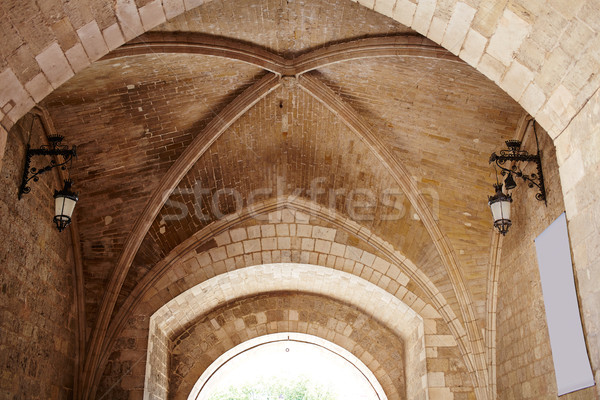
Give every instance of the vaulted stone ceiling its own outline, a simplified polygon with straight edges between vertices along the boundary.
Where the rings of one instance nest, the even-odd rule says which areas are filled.
[[[202,220],[193,206],[191,190],[198,181],[213,194],[220,189],[234,188],[246,206],[254,190],[267,188],[286,196],[301,188],[299,196],[311,200],[311,182],[318,182],[327,192],[315,197],[316,203],[329,207],[330,189],[341,193],[331,207],[388,241],[426,273],[462,320],[461,306],[472,299],[479,325],[483,328],[487,269],[492,228],[485,200],[491,191],[492,171],[487,164],[488,155],[514,134],[523,110],[489,80],[446,51],[394,21],[349,1],[213,1],[170,21],[89,67],[43,100],[57,130],[80,149],[72,173],[81,196],[77,214],[82,246],[88,335],[102,317],[108,322],[148,271],[179,244],[215,219],[214,210],[202,209],[210,218]],[[362,209],[367,219],[349,212],[345,201],[351,192],[368,188],[380,201],[388,190],[395,193],[395,207],[378,201],[374,210]],[[447,267],[455,262],[466,283],[466,289],[454,286]],[[174,179],[172,202],[164,206],[163,179]],[[167,217],[177,212],[174,201],[187,204],[188,216],[173,222]],[[223,196],[220,210],[225,214],[237,208],[233,196]],[[177,178],[167,172],[186,161]],[[439,242],[444,235],[452,247],[442,251]],[[388,212],[399,214],[399,218],[381,219]]]
[[[164,207],[154,221],[133,263],[121,294],[125,296],[127,290],[134,287],[144,273],[171,252],[175,246],[215,220],[217,212],[228,215],[245,207],[277,196],[311,200],[324,207],[330,207],[348,218],[356,220],[375,233],[395,244],[409,257],[425,269],[436,270],[441,265],[422,222],[410,218],[406,211],[410,206],[403,193],[366,145],[342,123],[338,117],[296,85],[283,85],[268,95],[234,123],[195,164],[177,187],[177,195],[171,197],[170,204]],[[373,208],[348,208],[348,201],[365,202],[368,194],[374,197]],[[181,213],[175,202],[185,204],[186,217],[177,218]],[[204,191],[200,208],[193,189]],[[380,202],[387,197],[390,202],[398,201],[396,208]],[[219,191],[221,204],[213,203],[214,195]],[[282,116],[288,115],[287,127],[282,126]]]
[[[161,32],[190,32],[207,34],[255,44],[281,56],[292,57],[334,43],[367,37],[403,34],[416,34],[414,31],[378,13],[346,0],[318,1],[298,1],[262,0],[258,2],[249,0],[233,1],[213,1],[185,13],[153,30]]]
[[[191,140],[218,112],[261,73],[260,69],[241,63],[223,59],[181,55],[174,55],[168,63],[158,55],[132,57],[108,63],[103,62],[83,72],[81,78],[62,88],[46,103],[58,130],[62,133],[61,127],[69,127],[64,133],[80,147],[77,166],[72,173],[82,195],[78,207],[84,262],[88,324],[94,324],[97,305],[100,301],[110,273],[119,256],[128,233],[161,178]]]

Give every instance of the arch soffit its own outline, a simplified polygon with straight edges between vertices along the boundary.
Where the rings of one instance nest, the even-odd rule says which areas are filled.
[[[207,264],[235,258],[229,257],[212,259],[210,253],[217,251],[212,249],[197,254],[195,250],[211,239],[216,239],[219,248],[247,239],[232,240],[229,232],[236,229],[238,225],[243,224],[254,218],[263,220],[265,224],[282,223],[295,223],[309,225],[309,217],[316,217],[336,228],[325,228],[326,233],[318,232],[312,238],[332,242],[337,229],[354,235],[375,252],[381,254],[385,259],[363,250],[350,246],[347,253],[336,255],[342,258],[350,258],[357,262],[369,260],[369,267],[381,275],[386,273],[392,265],[397,266],[391,274],[396,282],[404,288],[410,280],[429,297],[418,302],[417,312],[425,311],[425,318],[438,318],[443,316],[446,322],[456,329],[456,338],[464,337],[465,331],[453,310],[448,304],[433,282],[410,260],[388,243],[357,223],[332,210],[305,199],[297,198],[281,197],[264,201],[245,208],[240,213],[228,215],[204,228],[172,250],[163,260],[155,265],[138,283],[113,319],[109,331],[109,337],[114,338],[129,315],[142,304],[151,302],[155,295],[157,300],[163,297],[156,295],[164,289],[169,293],[181,292],[182,283],[173,270],[197,256],[202,256]],[[187,284],[184,290],[188,289],[197,282]],[[167,290],[172,283],[178,286]],[[397,295],[406,295],[402,289]],[[246,227],[256,226],[260,227],[261,223]],[[286,218],[285,212],[291,216]],[[335,255],[330,250],[329,255]]]
[[[230,271],[199,283],[176,296],[153,313],[150,319],[150,330],[158,330],[170,339],[175,338],[203,315],[230,302],[260,294],[286,291],[304,293],[328,297],[357,308],[383,324],[404,340],[413,340],[424,335],[423,326],[424,317],[398,298],[374,284],[362,278],[347,272],[310,264],[284,263],[260,264]],[[369,295],[356,295],[359,291],[363,291]],[[389,309],[391,312],[381,313],[381,309]],[[314,279],[301,279],[311,277]]]
[[[427,374],[424,325],[422,317],[403,302],[389,293],[364,279],[345,272],[314,265],[287,263],[257,265],[232,271],[207,280],[185,291],[171,300],[154,313],[150,319],[150,327],[148,349],[160,348],[165,339],[171,340],[204,315],[231,302],[256,295],[285,291],[290,291],[328,297],[343,304],[347,304],[374,318],[405,342],[407,385],[413,385],[408,389],[415,394],[427,389]],[[162,371],[167,364],[164,351],[152,354],[150,349],[147,356],[145,392],[154,390],[149,378],[157,374],[156,368]],[[368,296],[354,296],[359,293],[368,293]],[[381,309],[390,310],[381,314]],[[309,277],[319,277],[315,281]],[[157,355],[163,357],[157,360]]]
[[[500,10],[489,0],[475,8],[465,3],[456,1],[448,13],[448,5],[444,3],[444,10],[439,10],[444,17],[435,17],[436,10],[443,6],[435,3],[420,1],[412,3],[401,0],[377,3],[373,0],[357,0],[360,4],[395,20],[439,44],[484,74],[512,97],[545,128],[553,139],[557,137],[586,102],[589,96],[581,96],[558,83],[552,88],[542,88],[534,81],[540,71],[530,69],[521,59],[511,60],[514,55],[533,30],[532,16],[520,15],[506,7]],[[110,8],[116,22],[109,25],[105,22],[100,24],[94,19],[77,29],[76,43],[70,50],[79,54],[85,52],[82,58],[78,56],[76,65],[71,67],[67,57],[56,41],[45,47],[32,43],[34,56],[42,72],[27,82],[21,82],[10,66],[5,68],[0,75],[7,92],[3,94],[4,103],[14,102],[15,106],[6,111],[2,126],[7,131],[38,102],[82,69],[103,56],[161,24],[202,5],[205,1],[185,0],[163,2],[158,0],[147,3],[140,7],[129,1],[119,0]],[[482,26],[475,27],[476,16],[479,12],[483,15]],[[586,87],[584,91],[592,93],[598,88],[596,82],[591,89]],[[568,49],[578,46],[577,42],[563,45]],[[560,83],[562,75],[553,80]],[[555,14],[563,10],[552,9]]]
[[[452,62],[464,63],[459,58],[425,38],[412,35],[403,35],[372,37],[344,42],[331,45],[308,52],[291,59],[285,58],[256,45],[243,42],[233,39],[201,34],[193,34],[177,32],[148,32],[143,35],[127,43],[107,54],[101,60],[113,59],[127,56],[163,53],[177,53],[216,56],[245,62],[282,76],[298,76],[313,70],[335,63],[364,58],[399,56],[430,58]]]
[[[426,364],[421,343],[410,343],[413,347],[417,346],[419,351],[409,347],[413,354],[407,354],[404,350],[408,343],[388,328],[364,312],[337,300],[303,292],[286,293],[277,292],[262,294],[228,303],[202,316],[181,335],[171,340],[172,348],[168,371],[169,383],[168,398],[186,400],[194,385],[205,371],[237,343],[263,338],[268,332],[287,333],[293,341],[296,335],[310,335],[317,339],[337,346],[345,352],[358,355],[357,359],[384,389],[378,393],[386,393],[389,400],[425,398],[426,386],[423,381],[426,374],[425,368]],[[210,345],[203,354],[203,360],[185,356],[209,335],[217,338],[218,342]],[[308,313],[314,313],[322,317],[309,322],[301,320]],[[291,301],[284,305],[276,301],[270,302],[260,301],[268,299],[284,299]],[[189,370],[177,374],[178,366],[184,364]],[[230,311],[236,309],[236,316],[232,320]],[[406,389],[406,375],[412,379]],[[275,309],[283,312],[279,313],[268,312]],[[415,363],[419,363],[419,370],[415,369]],[[182,362],[181,358],[187,358],[188,362]],[[405,395],[407,389],[411,392]],[[244,307],[237,306],[244,303]]]
[[[166,259],[152,271],[158,279],[168,273],[168,266],[189,261],[189,255],[203,241],[216,236],[220,241],[224,234],[229,238],[229,231],[235,228],[236,223],[242,222],[255,215],[268,214],[272,221],[281,217],[278,213],[283,211],[284,206],[289,209],[298,211],[304,215],[304,221],[308,222],[308,215],[318,215],[335,225],[335,218],[331,212],[305,200],[299,200],[295,203],[288,203],[286,198],[279,201],[269,201],[255,206],[252,211],[244,215],[234,217],[228,216],[226,221],[219,221],[202,230],[172,251]],[[457,345],[462,355],[466,367],[473,373],[471,359],[473,354],[465,354],[469,351],[465,341],[464,329],[456,318],[452,319],[452,309],[447,306],[442,306],[439,313],[435,308],[427,304],[402,287],[399,293],[404,295],[403,299],[410,302],[413,307],[417,307],[418,313],[427,320],[431,330],[433,320],[443,317],[453,334],[452,336],[443,335],[438,337],[435,328],[429,332],[434,340],[450,341],[453,345]],[[409,260],[400,261],[402,255],[394,250],[392,246],[378,238],[354,222],[341,217],[339,224],[346,224],[345,229],[363,240],[368,242],[379,251],[390,257],[394,257],[397,263],[410,264]],[[169,293],[179,293],[183,290],[192,290],[182,281],[174,281],[172,285],[165,285],[164,290],[149,294],[143,301],[141,308],[145,314],[159,308],[151,306],[145,307],[144,304],[151,304],[155,301],[164,301],[164,295],[173,298]],[[309,274],[300,278],[298,276],[288,277],[291,281],[290,286],[278,286],[277,282],[285,280],[279,276],[266,280],[267,284],[261,284],[258,288],[265,289],[272,285],[272,290],[298,290],[298,282],[307,284],[314,275]],[[344,293],[350,296],[356,296],[353,300],[361,304],[367,304],[374,296],[379,297],[369,290],[349,290]],[[334,288],[322,286],[321,279],[323,274],[319,274],[318,279],[311,284],[310,288],[317,288],[327,295],[330,291],[335,289],[341,280],[337,279]],[[137,293],[137,299],[143,297],[142,288],[147,288],[158,285],[149,279],[141,283],[132,293]],[[374,313],[379,313],[384,310],[385,317],[396,319],[395,311],[391,307],[383,308],[378,307],[369,310]],[[384,291],[386,296],[395,296],[390,293],[361,277],[356,275],[348,274],[351,278],[378,288],[378,292]],[[221,274],[210,279],[229,288],[225,275]],[[132,309],[132,299],[130,298],[122,309]],[[435,301],[443,300],[443,296],[439,292],[433,295]],[[111,331],[118,336],[119,327],[111,324]],[[412,277],[422,275],[418,270],[414,272],[407,271]],[[110,352],[110,345],[102,350],[107,358]],[[324,267],[324,271],[334,273],[338,270]],[[235,271],[247,271],[245,264]],[[430,281],[426,284],[434,291],[435,286]],[[372,257],[373,263],[377,262],[374,256],[368,254],[364,257]],[[189,282],[189,286],[198,287],[192,286],[203,279],[196,281]],[[170,277],[166,277],[165,282],[171,281]],[[125,321],[125,315],[118,319]],[[225,239],[225,243],[232,244]],[[357,251],[364,254],[361,249]],[[181,272],[171,275],[176,276]],[[233,293],[244,292],[241,290]],[[176,304],[178,300],[173,300]],[[175,316],[175,320],[180,318]]]
[[[194,140],[163,178],[160,184],[137,221],[125,244],[114,273],[111,277],[107,293],[102,302],[101,311],[91,340],[91,357],[86,367],[91,370],[95,358],[99,357],[97,350],[104,343],[103,334],[108,327],[116,299],[134,257],[150,225],[166,200],[165,193],[169,193],[182,178],[182,174],[188,171],[195,162],[226,128],[258,100],[251,97],[252,92],[260,92],[260,98],[278,86],[280,82],[275,82],[274,75],[268,75],[241,95],[242,101],[235,100],[233,103],[248,105],[237,113],[232,113],[229,106],[218,116],[205,129],[209,134],[203,133]],[[478,330],[469,292],[466,288],[456,257],[447,238],[442,233],[424,199],[399,162],[394,160],[389,154],[380,152],[384,147],[374,141],[367,126],[351,108],[346,107],[345,112],[349,117],[342,120],[363,140],[366,139],[371,149],[390,171],[403,191],[407,194],[430,235],[443,261],[453,284],[463,318],[468,325],[466,330],[469,340],[464,342],[469,350],[464,349],[466,354],[483,354],[482,338]],[[325,96],[316,96],[313,91],[313,95],[333,109],[340,108],[335,102],[339,99],[331,99]],[[484,370],[485,361],[472,360],[478,365],[477,370]],[[309,79],[303,80],[305,89],[316,79]],[[219,125],[218,130],[212,125]],[[472,346],[477,347],[473,352]]]

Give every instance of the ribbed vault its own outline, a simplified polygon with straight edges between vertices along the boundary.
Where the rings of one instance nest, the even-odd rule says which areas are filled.
[[[425,279],[407,288],[443,314],[447,331],[454,336],[477,391],[488,387],[482,338],[490,231],[482,199],[488,192],[489,170],[480,167],[499,141],[511,137],[521,110],[504,93],[453,55],[397,23],[350,2],[291,5],[283,13],[275,2],[263,1],[265,12],[273,17],[262,20],[251,18],[252,6],[239,13],[227,12],[230,2],[206,4],[138,38],[89,67],[49,96],[43,103],[61,133],[80,148],[80,166],[72,174],[86,193],[79,205],[89,353],[83,370],[87,395],[93,393],[114,341],[139,299],[156,280],[155,269],[183,243],[223,218],[230,218],[257,201],[276,201],[283,197],[308,201],[358,225],[357,230],[372,233],[411,260]],[[351,35],[325,11],[328,6],[343,11],[355,26]],[[233,22],[227,18],[252,20],[245,33],[228,33],[223,30]],[[221,8],[226,17],[217,21],[202,20],[203,9]],[[351,235],[343,239],[360,249],[362,241]],[[459,188],[468,180],[473,191],[465,195]],[[202,245],[208,250],[216,242],[208,236]],[[473,171],[466,178],[463,165]],[[287,20],[289,30],[279,28]],[[299,35],[299,29],[314,33]]]
[[[156,177],[164,174],[192,140],[219,111],[242,91],[263,74],[261,70],[244,63],[221,59],[212,59],[186,55],[174,55],[172,59],[166,60],[157,54],[123,58],[117,61],[102,61],[87,69],[69,84],[58,90],[45,103],[59,132],[65,134],[68,140],[79,148],[77,168],[72,171],[73,178],[88,195],[82,197],[78,205],[79,223],[81,227],[88,326],[92,326],[97,317],[97,310],[111,271],[121,252],[126,238],[136,219],[158,184]]]
[[[391,319],[400,331],[406,327],[400,318],[408,306],[426,320],[426,340],[438,362],[429,370],[436,371],[450,359],[467,367],[449,381],[457,385],[472,385],[476,375],[473,350],[464,336],[464,329],[442,295],[420,269],[388,243],[366,229],[328,209],[301,199],[291,202],[285,197],[276,201],[267,201],[230,218],[217,221],[198,232],[176,248],[140,280],[109,328],[108,339],[101,362],[113,365],[109,371],[119,371],[121,364],[136,363],[145,356],[147,345],[144,339],[149,317],[162,307],[166,313],[175,312],[164,319],[168,332],[180,332],[196,308],[174,311],[188,295],[184,293],[198,285],[222,283],[224,287],[214,290],[194,289],[194,296],[201,295],[203,304],[212,304],[214,296],[225,299],[234,296],[240,296],[248,291],[309,289],[332,295],[336,293],[352,296],[351,302],[375,310],[382,309],[371,304],[381,295],[396,304],[403,303],[400,314],[391,308],[380,318]],[[250,277],[226,283],[234,270],[243,275],[247,267],[273,262],[297,262],[323,265],[328,268],[319,273],[276,273],[275,277],[250,285]],[[348,290],[345,285],[348,280],[356,284],[371,286],[369,290]],[[326,283],[322,278],[344,271],[346,278]],[[122,357],[123,343],[138,343],[128,348],[126,359]],[[103,388],[115,378],[105,375]],[[173,307],[163,306],[171,300]]]
[[[333,209],[348,218],[353,219],[391,243],[432,275],[446,274],[421,222],[409,215],[410,203],[386,170],[378,166],[378,161],[360,139],[346,128],[336,116],[298,87],[291,81],[289,86],[280,87],[259,102],[229,128],[193,166],[155,219],[136,257],[123,289],[133,288],[145,271],[162,259],[179,243],[217,219],[215,213],[232,214],[253,203],[280,196],[299,197]],[[181,219],[182,207],[187,216]],[[368,208],[361,205],[367,202],[372,203]],[[287,119],[285,128],[282,119]]]
[[[61,133],[69,144],[78,145],[80,157],[71,170],[81,198],[69,233],[73,248],[75,315],[46,314],[44,305],[66,310],[70,302],[62,290],[27,290],[39,271],[43,284],[60,276],[33,261],[40,254],[23,255],[22,238],[9,231],[7,259],[12,267],[2,291],[6,303],[4,327],[11,325],[2,352],[8,374],[1,388],[26,397],[47,393],[80,399],[95,399],[98,387],[107,383],[123,398],[141,397],[150,315],[195,285],[216,277],[219,290],[230,272],[272,262],[309,262],[378,287],[423,315],[430,398],[493,399],[499,394],[522,398],[554,397],[551,351],[544,330],[543,315],[531,239],[566,208],[589,356],[598,382],[598,267],[595,187],[598,86],[600,15],[596,1],[515,1],[398,0],[386,1],[161,0],[5,1],[0,6],[3,41],[0,45],[0,165],[4,177],[14,177],[28,111],[42,116],[46,134]],[[533,116],[556,143],[560,178],[551,142],[542,139],[550,192],[548,208],[536,208],[522,199],[514,223],[526,218],[527,234],[512,237],[500,269],[502,241],[491,233],[484,199],[489,193],[487,155],[513,134],[523,112],[509,96]],[[283,171],[304,187],[323,171],[327,188],[352,192],[366,182],[380,195],[388,185],[408,200],[393,210],[406,210],[407,220],[397,225],[385,220],[370,224],[350,213],[345,205],[299,196],[264,197],[257,209],[201,221],[182,189],[198,181],[220,188],[233,184],[244,202],[259,185],[278,185],[270,176]],[[7,200],[2,214],[24,215],[37,252],[51,250],[33,217],[38,210]],[[33,357],[23,358],[30,341],[38,355],[55,346],[50,358],[58,364],[53,374],[40,373]],[[278,232],[271,215],[285,209],[309,219],[278,224],[304,226]],[[373,292],[364,288],[348,294],[347,303],[367,303]],[[499,313],[500,361],[496,372],[496,307]],[[234,199],[223,196],[218,212],[236,210]],[[369,314],[379,320],[398,316],[382,307]],[[50,335],[31,334],[31,325],[54,326]],[[61,337],[65,330],[75,331],[75,351]],[[164,218],[181,210],[182,203],[189,214],[177,220]],[[533,363],[522,349],[535,347]],[[510,273],[510,279],[498,278],[500,270]],[[334,238],[318,236],[335,229]],[[515,372],[527,378],[516,383]],[[55,261],[68,266],[69,258]],[[17,187],[9,182],[7,193]]]
[[[320,77],[365,119],[397,159],[401,160],[415,180],[420,191],[435,200],[435,217],[451,242],[464,273],[465,279],[473,296],[478,318],[484,320],[488,253],[490,235],[488,218],[489,210],[481,199],[493,178],[493,169],[486,167],[489,156],[497,147],[499,142],[513,138],[523,110],[505,94],[496,90],[492,82],[480,79],[477,72],[462,63],[444,63],[424,58],[411,59],[399,57],[360,60],[350,63],[340,63],[319,69]],[[357,83],[356,76],[364,76],[364,82]],[[472,189],[464,192],[465,185]],[[418,110],[430,110],[424,114]]]

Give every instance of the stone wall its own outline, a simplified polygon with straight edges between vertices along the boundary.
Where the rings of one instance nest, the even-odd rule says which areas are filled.
[[[600,338],[600,276],[600,137],[598,133],[600,127],[598,115],[600,111],[600,95],[597,91],[577,116],[555,141],[567,216],[581,312],[590,358],[595,375],[598,396],[600,397]]]
[[[9,132],[0,177],[0,205],[2,248],[0,252],[0,398],[55,399],[67,399],[73,397],[76,320],[73,305],[73,258],[69,232],[59,233],[52,221],[54,207],[52,195],[58,183],[52,173],[47,173],[36,183],[32,181],[32,192],[19,200],[17,194],[21,179],[30,120],[29,115]],[[39,125],[34,125],[31,141],[32,148],[42,144]]]
[[[369,363],[367,367],[373,372],[382,386],[389,400],[406,399],[406,391],[404,367],[404,350],[402,340],[384,326],[355,308],[324,297],[298,293],[269,293],[246,299],[239,300],[211,312],[195,322],[174,340],[170,358],[169,399],[186,399],[197,380],[216,358],[238,344],[255,337],[276,332],[303,332],[326,339],[343,347],[362,360]]]
[[[396,298],[385,292],[380,277],[371,281],[347,274],[345,279],[337,278],[335,274],[358,267],[365,268],[359,259],[374,265],[389,265],[365,251],[349,246],[332,259],[331,269],[322,267],[317,271],[304,271],[308,266],[296,270],[284,264],[260,265],[264,269],[278,266],[287,273],[270,272],[264,276],[247,271],[254,269],[249,266],[273,262],[292,261],[288,244],[287,251],[271,250],[267,244],[261,252],[262,239],[275,238],[279,241],[289,234],[289,228],[278,239],[272,224],[261,224],[244,228],[234,228],[217,236],[216,247],[209,249],[199,243],[184,243],[189,252],[174,251],[182,257],[173,263],[133,312],[113,346],[98,393],[103,395],[110,389],[112,398],[128,398],[127,393],[139,397],[144,386],[144,372],[151,377],[146,379],[146,388],[152,387],[152,398],[165,398],[167,390],[167,374],[156,370],[157,364],[150,366],[155,358],[163,358],[167,347],[162,340],[151,340],[148,344],[148,322],[150,326],[150,335],[154,332],[152,320],[147,317],[164,304],[163,329],[169,332],[168,337],[177,337],[187,326],[186,319],[203,307],[209,307],[220,303],[212,297],[219,295],[231,299],[257,293],[281,290],[311,290],[329,296],[342,295],[346,298],[351,297],[358,307],[366,308],[375,318],[389,318],[393,324],[405,325],[400,318],[399,305],[375,306],[374,302],[381,297],[368,288],[346,288],[345,283],[354,280],[374,287],[406,308],[408,304],[424,318],[426,354],[407,360],[407,371],[417,363],[427,359],[429,394],[437,398],[463,400],[473,398],[473,384],[448,323],[429,305],[417,295],[401,286],[396,289]],[[306,234],[316,234],[315,241],[326,242],[327,237],[333,238],[337,236],[334,229],[307,225],[297,225],[310,229]],[[303,251],[298,248],[297,261],[318,264],[321,259],[311,248]],[[247,240],[256,240],[258,246],[242,258],[236,250],[236,243],[248,246]],[[308,221],[308,216],[296,211],[283,219],[287,222]],[[410,378],[407,374],[407,387],[422,385],[426,380]],[[405,350],[407,354],[416,353],[409,341]],[[142,365],[148,348],[149,365]],[[187,299],[195,294],[199,298],[194,301]],[[327,250],[339,245],[330,242]],[[210,226],[212,233],[220,230]],[[321,261],[328,266],[326,256]],[[273,212],[273,220],[277,217],[278,212]],[[204,287],[204,283],[218,286]],[[282,253],[274,257],[273,252]],[[357,260],[355,254],[362,254]],[[371,236],[374,243],[378,240]],[[155,357],[158,350],[160,357]]]
[[[535,199],[536,188],[527,188],[525,184],[516,177],[518,187],[513,192],[512,216],[513,224],[503,241],[498,286],[497,331],[497,385],[499,399],[556,399],[557,389],[537,259],[534,239],[548,227],[564,210],[563,196],[554,146],[550,137],[538,128],[542,158],[543,171],[546,185],[547,206]],[[535,139],[531,128],[525,136],[524,148],[531,153],[535,151]],[[593,388],[566,396],[566,398],[591,399],[595,398]]]
[[[597,371],[600,363],[598,332],[600,326],[598,276],[599,245],[598,176],[599,168],[597,124],[598,96],[587,102],[598,86],[598,82],[596,49],[599,13],[594,1],[483,2],[477,10],[468,3],[449,1],[367,1],[360,2],[400,21],[449,48],[496,82],[552,131],[557,143],[568,218],[585,330],[593,366]],[[2,27],[6,40],[2,46],[0,82],[0,118],[7,129],[37,102],[91,62],[127,40],[199,3],[199,1],[164,1],[116,1],[116,12],[108,2],[90,1],[82,5],[7,1],[2,8]],[[499,391],[508,397],[526,396],[533,385],[548,383],[551,372],[545,370],[549,360],[543,321],[526,325],[543,311],[531,239],[561,212],[556,204],[542,212],[529,204],[534,201],[528,197],[526,210],[532,229],[523,229],[505,244],[504,258],[499,290]],[[2,280],[12,282],[13,293],[3,302],[1,326],[24,331],[10,320],[22,310],[24,321],[37,321],[35,314],[46,321],[62,307],[35,312],[34,302],[43,299],[46,304],[61,296],[64,311],[70,303],[68,285],[53,285],[59,288],[39,297],[28,296],[24,288],[34,282],[38,285],[57,279],[53,275],[68,256],[67,238],[60,249],[50,248],[59,245],[48,221],[50,196],[38,192],[27,199],[31,205],[39,194],[39,208],[14,202],[16,184],[10,179],[18,180],[18,150],[9,142],[1,178],[4,184],[1,207],[3,237],[8,237],[2,256]],[[61,344],[43,346],[38,342],[38,348],[53,354],[60,354]],[[516,377],[523,372],[528,382],[511,384],[511,369]],[[517,212],[512,233],[526,222]],[[11,335],[3,330],[1,347],[11,340]],[[531,356],[520,351],[538,342]],[[2,387],[16,384],[9,377],[2,381]],[[15,343],[30,336],[20,334],[12,339]],[[30,301],[13,304],[19,295]],[[526,286],[520,277],[530,279],[534,284]],[[29,272],[22,285],[13,284]],[[519,337],[514,343],[509,340],[511,333]],[[47,261],[51,253],[57,255],[54,262]],[[47,263],[48,273],[39,277]],[[0,128],[0,155],[3,148]],[[24,225],[36,227],[30,231]],[[2,357],[12,352],[2,351]],[[543,212],[542,221],[536,219]]]
[[[408,399],[426,399],[427,374],[426,357],[427,352],[447,349],[453,346],[458,351],[455,343],[450,343],[447,336],[435,335],[435,320],[425,320],[430,334],[424,336],[424,320],[400,300],[362,279],[344,272],[322,267],[300,264],[278,263],[246,267],[226,273],[203,282],[184,292],[164,305],[151,316],[149,336],[146,374],[144,392],[151,399],[166,399],[169,372],[168,361],[169,338],[174,340],[196,322],[213,311],[234,301],[252,298],[268,293],[302,293],[328,299],[350,306],[358,310],[369,320],[376,320],[378,324],[391,331],[404,342],[405,379]],[[333,336],[323,334],[319,321],[315,320],[290,326],[281,324],[267,326],[269,332],[276,328],[284,332],[292,330],[319,336],[335,342],[348,351],[354,351],[355,347],[348,345],[357,326],[347,329],[349,322],[343,322],[341,331]],[[243,318],[234,327],[245,340],[268,332],[255,331],[254,326],[247,326]],[[444,384],[444,372],[437,372],[432,380],[433,386],[428,391],[450,391]],[[379,366],[370,358],[366,358],[364,363],[384,381]],[[215,358],[214,350],[219,349],[213,346],[212,350],[201,356]],[[330,312],[328,318],[339,319],[339,314]],[[173,292],[182,285],[174,284],[169,291]],[[140,309],[149,310],[143,304]],[[294,318],[287,322],[294,324]]]
[[[588,44],[597,41],[600,16],[597,3],[591,0],[545,2],[541,0],[506,2],[485,1],[473,3],[456,1],[360,0],[360,4],[392,18],[447,48],[494,81],[551,131],[560,132],[598,87],[600,77],[595,72],[599,62]],[[195,8],[204,2],[196,0],[146,1],[119,0],[112,3],[98,0],[75,4],[48,3],[38,4],[32,2],[21,5],[15,0],[6,2],[0,26],[7,39],[0,47],[0,88],[0,123],[8,128],[38,102],[74,75],[111,50],[164,22]]]

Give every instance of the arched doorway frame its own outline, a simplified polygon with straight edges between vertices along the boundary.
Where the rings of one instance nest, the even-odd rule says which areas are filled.
[[[380,400],[387,400],[383,389],[375,376],[361,360],[342,347],[332,342],[313,335],[294,332],[283,332],[281,333],[273,333],[250,339],[238,345],[224,353],[210,365],[200,377],[190,393],[189,400],[196,400],[209,381],[218,371],[239,355],[247,351],[251,351],[266,344],[279,343],[284,343],[288,341],[308,344],[323,348],[338,357],[342,359],[362,374],[364,378],[369,384]]]
[[[157,384],[154,377],[161,376],[168,376],[168,355],[163,349],[168,348],[169,341],[185,327],[204,314],[223,305],[236,300],[258,294],[279,291],[290,291],[323,295],[361,309],[373,318],[382,308],[388,311],[376,317],[381,323],[404,340],[406,355],[406,377],[407,391],[421,398],[427,398],[429,389],[438,390],[442,388],[428,386],[426,341],[432,341],[426,338],[423,318],[400,300],[384,290],[363,279],[344,272],[314,265],[289,263],[258,265],[235,270],[212,278],[187,290],[171,300],[154,313],[150,319],[150,327],[144,389],[144,398],[163,398],[162,385]],[[317,286],[306,276],[317,276],[322,285]],[[358,290],[366,291],[369,296],[353,296]]]

